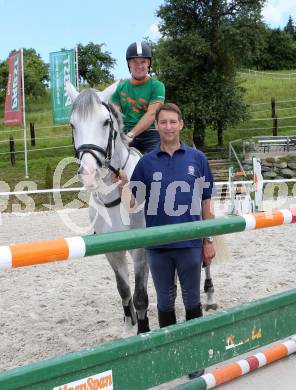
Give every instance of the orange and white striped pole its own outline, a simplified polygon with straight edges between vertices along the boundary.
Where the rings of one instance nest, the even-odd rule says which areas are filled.
[[[189,383],[193,385],[189,387],[196,390],[208,390],[230,381],[262,367],[296,352],[296,334],[286,341],[277,344],[263,351],[251,356],[247,357],[244,359],[229,364],[205,374],[194,380]],[[173,388],[182,390],[182,385]]]
[[[229,216],[208,220],[161,226],[147,228],[133,229],[125,231],[77,237],[66,238],[37,242],[0,246],[0,268],[12,268],[39,264],[56,261],[75,259],[88,256],[123,250],[145,247],[157,244],[163,244],[191,239],[198,239],[204,237],[264,228],[294,223],[296,222],[296,209],[286,209],[269,212],[262,212],[237,216]]]
[[[50,262],[67,260],[80,258],[85,256],[85,244],[82,237],[73,237],[67,238],[28,243],[23,243],[6,246],[0,246],[0,268],[15,268],[46,263]]]

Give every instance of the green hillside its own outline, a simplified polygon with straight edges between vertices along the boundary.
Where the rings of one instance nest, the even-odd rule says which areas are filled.
[[[276,104],[276,113],[278,117],[278,135],[296,134],[296,89],[295,85],[296,75],[293,71],[282,71],[280,72],[242,72],[239,76],[242,81],[242,85],[246,90],[245,98],[250,110],[250,120],[233,128],[227,130],[224,134],[224,144],[226,145],[231,141],[243,138],[245,139],[253,136],[266,135],[272,136],[271,99],[274,96]],[[217,143],[215,131],[207,131],[206,145],[214,145]],[[280,119],[286,117],[295,117],[290,119]],[[260,120],[266,118],[268,120]]]
[[[224,143],[227,147],[228,142],[240,138],[246,138],[257,135],[272,135],[271,104],[271,96],[276,99],[276,112],[279,118],[278,123],[279,129],[278,134],[296,134],[296,118],[288,118],[296,116],[296,91],[295,82],[296,74],[284,72],[275,72],[251,73],[240,73],[240,77],[246,90],[246,100],[250,108],[250,120],[224,132]],[[46,170],[54,171],[57,164],[64,157],[73,156],[73,150],[71,132],[69,126],[53,127],[52,122],[49,93],[44,98],[37,101],[27,101],[27,136],[29,180],[35,182],[38,189],[43,189],[50,185],[50,181],[46,176]],[[18,128],[8,128],[0,125],[0,180],[8,183],[11,190],[15,190],[16,184],[25,179],[23,136],[23,131]],[[16,165],[12,167],[9,158],[9,135],[14,136],[16,155]],[[206,136],[206,146],[215,146],[217,142],[216,132],[208,130]],[[77,168],[74,164],[68,166],[63,176],[63,182],[74,176]],[[36,135],[36,146],[30,146],[30,122],[34,122]],[[189,130],[183,134],[187,139]],[[258,121],[254,119],[265,119]],[[3,110],[2,106],[1,115]]]

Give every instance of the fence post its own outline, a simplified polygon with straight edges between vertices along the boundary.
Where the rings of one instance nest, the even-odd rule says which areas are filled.
[[[276,114],[275,117],[273,119],[273,136],[277,136],[279,134],[277,133],[278,127],[278,119]]]
[[[36,145],[35,140],[35,134],[34,123],[30,122],[30,131],[31,141],[31,145],[34,146]]]
[[[9,140],[10,156],[10,160],[13,167],[16,163],[15,154],[15,146],[14,139],[12,135],[10,135]]]
[[[276,108],[275,97],[272,97],[271,100],[272,119],[273,121],[273,136],[277,136],[279,134],[277,133],[278,127],[277,121]]]

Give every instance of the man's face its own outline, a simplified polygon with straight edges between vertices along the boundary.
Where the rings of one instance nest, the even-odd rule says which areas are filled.
[[[131,74],[134,79],[141,80],[145,78],[148,73],[149,68],[150,60],[146,58],[133,58],[129,60],[128,61],[128,62],[130,69]]]
[[[172,143],[179,142],[180,140],[180,132],[183,127],[183,120],[180,120],[177,113],[173,111],[163,110],[159,113],[158,122],[156,123],[159,133],[162,142],[168,143]]]

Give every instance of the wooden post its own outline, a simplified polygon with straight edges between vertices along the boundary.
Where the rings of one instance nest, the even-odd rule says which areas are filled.
[[[36,145],[35,140],[35,134],[34,123],[30,122],[30,131],[31,141],[31,145],[34,146]]]
[[[279,134],[277,133],[278,127],[278,119],[276,114],[275,117],[273,119],[273,136],[277,136]]]
[[[9,140],[10,156],[10,160],[13,167],[16,163],[15,154],[15,146],[14,139],[12,135],[11,134]]]
[[[273,118],[273,136],[277,136],[278,135],[277,132],[278,128],[277,121],[276,108],[275,97],[272,97],[271,100],[272,120]]]
[[[275,97],[272,97],[271,100],[271,107],[272,113],[272,117],[273,119],[276,113],[275,106]]]

